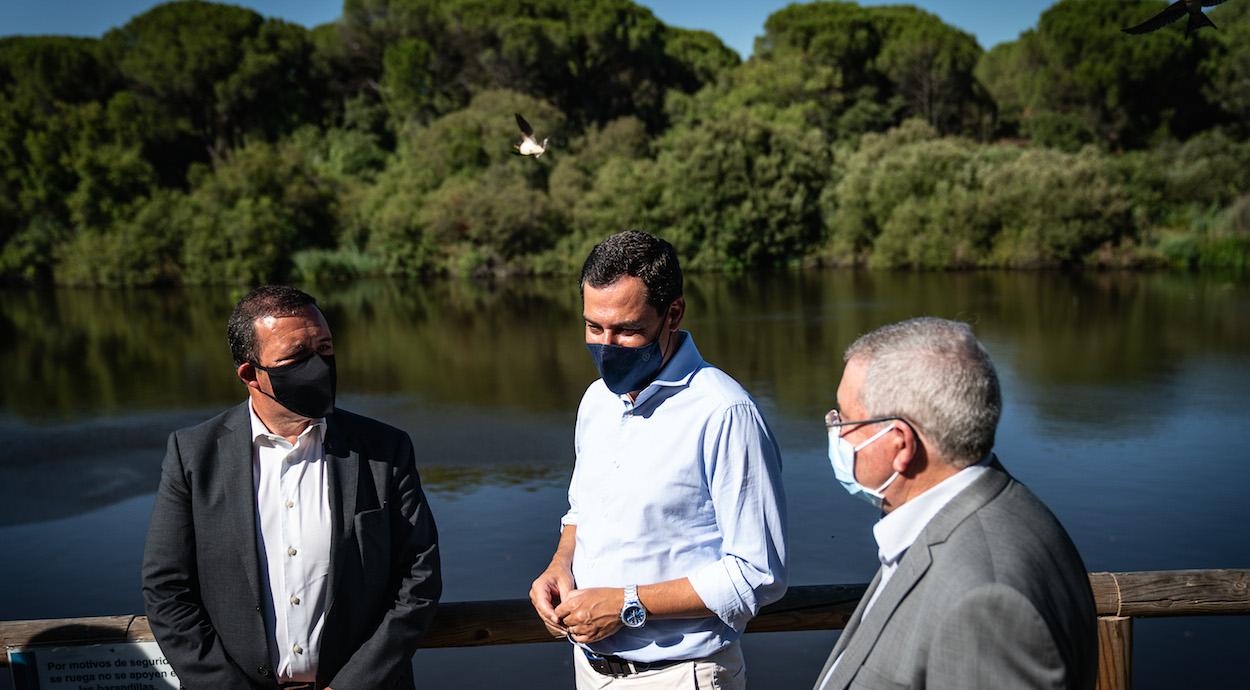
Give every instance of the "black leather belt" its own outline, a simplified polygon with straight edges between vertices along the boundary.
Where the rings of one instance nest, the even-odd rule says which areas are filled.
[[[600,655],[583,648],[584,653],[592,669],[600,674],[615,677],[623,677],[646,671],[657,670],[685,662],[687,660],[670,660],[654,662],[633,662],[614,655]]]

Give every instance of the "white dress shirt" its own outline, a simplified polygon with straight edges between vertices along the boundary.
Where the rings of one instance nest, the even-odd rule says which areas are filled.
[[[258,519],[256,525],[264,599],[269,604],[264,615],[271,660],[278,683],[315,682],[321,637],[325,618],[325,596],[328,580],[332,526],[327,471],[323,448],[325,419],[314,420],[292,444],[282,437],[272,434],[256,414],[249,402],[253,442],[253,467]]]
[[[579,407],[575,438],[576,464],[569,491],[570,508],[561,524],[578,526],[572,568],[577,588],[655,583],[685,577],[714,616],[692,619],[648,620],[641,629],[624,628],[604,640],[588,645],[592,650],[640,662],[705,658],[735,642],[759,608],[780,598],[786,589],[785,508],[778,446],[753,401],[731,377],[704,362],[689,334],[681,331],[677,350],[655,380],[634,399],[610,392],[601,379],[590,386]]]
[[[861,616],[861,626],[898,567],[900,560],[927,525],[946,505],[989,469],[990,460],[988,455],[984,460],[957,472],[881,518],[873,527],[874,536],[879,548],[880,580]],[[842,658],[841,653],[829,670],[830,675]]]

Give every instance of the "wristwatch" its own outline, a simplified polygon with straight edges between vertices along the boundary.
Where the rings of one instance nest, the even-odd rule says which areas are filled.
[[[624,601],[620,616],[622,623],[629,628],[640,628],[645,624],[647,616],[647,612],[640,600],[637,593],[637,585],[629,585],[624,588]]]

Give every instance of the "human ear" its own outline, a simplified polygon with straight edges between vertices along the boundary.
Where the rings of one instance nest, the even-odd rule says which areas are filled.
[[[895,432],[891,436],[895,445],[895,452],[892,464],[892,469],[901,474],[907,474],[907,470],[912,467],[917,454],[919,439],[914,430],[908,423],[895,422]]]
[[[236,370],[236,374],[241,381],[249,387],[259,388],[258,377],[258,370],[249,362],[245,362],[239,364]]]
[[[684,310],[685,306],[684,297],[678,297],[670,306],[665,316],[667,329],[673,332],[677,330],[684,316]]]

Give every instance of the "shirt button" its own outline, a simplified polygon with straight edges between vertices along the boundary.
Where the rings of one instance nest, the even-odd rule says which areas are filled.
[[[294,507],[295,503],[291,500],[287,500],[285,504],[286,508],[290,509]]]
[[[290,599],[292,605],[299,605],[300,603],[300,598],[297,596],[292,596]]]
[[[287,552],[289,556],[293,557],[297,554],[297,550],[293,547],[289,547]]]
[[[302,647],[297,643],[298,644],[294,644],[292,649],[295,654],[302,654]]]

